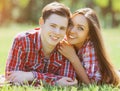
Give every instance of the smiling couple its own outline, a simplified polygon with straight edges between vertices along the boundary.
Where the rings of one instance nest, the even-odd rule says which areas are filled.
[[[71,16],[71,14],[69,8],[62,4],[57,2],[52,2],[44,7],[42,11],[42,15],[39,21],[40,28],[36,28],[30,31],[18,34],[14,39],[12,46],[9,53],[6,65],[5,76],[6,81],[12,84],[21,85],[28,83],[30,84],[34,82],[34,86],[38,86],[42,83],[46,84],[64,86],[70,86],[75,85],[81,82],[87,84],[96,82],[98,83],[103,82],[113,84],[118,84],[119,79],[112,66],[108,61],[106,58],[101,40],[100,27],[96,15],[92,9],[88,8],[81,9],[76,12]],[[75,80],[77,76],[78,80]],[[102,65],[105,64],[107,65]]]

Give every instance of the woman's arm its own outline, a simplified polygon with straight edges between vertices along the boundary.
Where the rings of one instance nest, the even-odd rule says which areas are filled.
[[[64,42],[61,43],[59,48],[59,52],[62,54],[70,61],[74,68],[78,76],[78,79],[84,83],[87,84],[91,83],[90,82],[90,80],[89,80],[87,75],[82,65],[80,60],[76,54],[75,49],[72,47],[74,46],[72,46],[64,41]]]

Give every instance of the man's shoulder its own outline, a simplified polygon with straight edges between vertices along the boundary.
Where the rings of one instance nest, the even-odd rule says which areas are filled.
[[[25,36],[30,37],[34,37],[39,35],[40,31],[40,30],[39,30],[34,29],[30,30],[26,32],[25,31]]]
[[[40,29],[41,28],[37,29],[35,29],[37,28],[33,29],[26,31],[18,33],[18,34],[14,37],[19,39],[24,38],[28,38],[26,37],[31,38],[32,38],[39,35]]]

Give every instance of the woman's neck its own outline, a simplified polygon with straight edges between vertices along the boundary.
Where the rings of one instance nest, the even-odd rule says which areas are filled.
[[[77,51],[83,46],[84,42],[77,44],[74,45],[74,46]]]

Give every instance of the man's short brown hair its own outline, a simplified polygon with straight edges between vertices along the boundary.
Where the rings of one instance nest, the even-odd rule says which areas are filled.
[[[49,4],[44,7],[42,11],[42,17],[45,23],[46,18],[47,19],[51,14],[56,14],[61,16],[66,17],[69,19],[71,14],[70,9],[63,4],[61,3],[55,2],[53,2]]]

